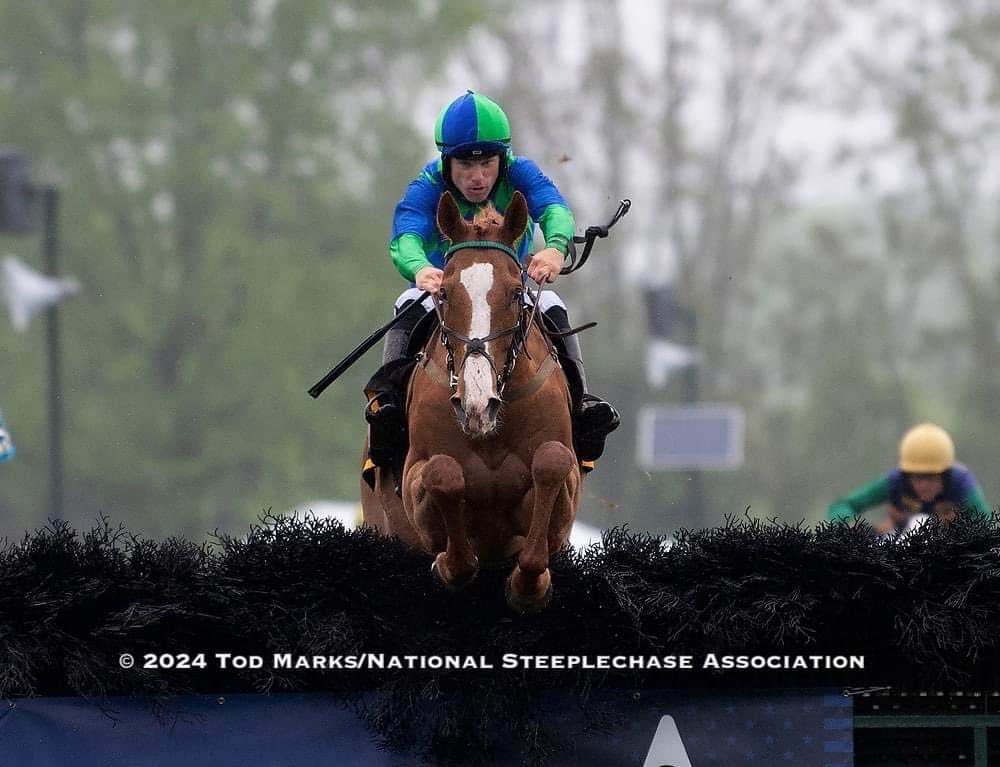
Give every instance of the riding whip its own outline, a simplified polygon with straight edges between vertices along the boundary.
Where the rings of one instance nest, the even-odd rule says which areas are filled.
[[[426,290],[417,300],[413,302],[386,324],[374,332],[352,351],[320,380],[308,390],[309,395],[315,399],[344,372],[356,362],[360,357],[381,340],[383,336],[405,316],[432,294]]]

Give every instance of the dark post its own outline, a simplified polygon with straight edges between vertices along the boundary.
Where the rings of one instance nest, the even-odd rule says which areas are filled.
[[[40,186],[32,183],[28,160],[17,147],[0,146],[0,232],[24,236],[37,230],[36,212],[39,194],[41,199],[43,234],[43,257],[46,274],[55,278],[59,274],[58,251],[58,224],[59,192],[55,184]],[[50,501],[49,513],[52,519],[61,519],[63,513],[62,416],[60,354],[60,336],[57,306],[53,305],[47,311],[47,352],[49,372],[48,390],[49,410],[49,479]]]
[[[62,520],[63,514],[62,406],[60,350],[60,332],[58,304],[54,304],[47,309],[47,350],[49,373],[48,392],[49,412],[50,518]],[[59,192],[55,186],[47,186],[42,189],[44,238],[43,249],[45,269],[48,276],[59,277],[58,247],[58,232]]]
[[[697,524],[702,527],[706,527],[707,523],[705,507],[704,484],[703,472],[699,469],[691,469],[686,472],[686,507],[692,519],[697,520]],[[691,364],[685,370],[682,384],[683,400],[685,404],[697,404],[700,398],[699,365]],[[692,349],[696,349],[698,340],[697,327],[697,314],[693,307],[689,304],[683,314],[687,322],[687,345]]]

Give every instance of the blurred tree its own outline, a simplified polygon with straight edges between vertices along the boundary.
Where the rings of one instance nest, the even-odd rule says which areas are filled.
[[[681,342],[704,351],[705,364],[689,370],[671,392],[675,400],[691,402],[729,400],[753,408],[762,392],[752,388],[762,364],[758,340],[748,336],[746,316],[761,296],[748,289],[761,258],[760,238],[790,200],[794,183],[793,164],[778,140],[787,112],[804,102],[800,75],[837,29],[830,3],[754,2],[681,3],[670,3],[664,23],[662,70],[657,78],[665,97],[655,139],[661,158],[658,193],[663,219],[656,234],[665,244],[650,240],[650,270],[674,273],[678,297],[693,317]],[[749,494],[745,482],[761,454],[749,452],[748,471],[731,474],[690,474],[686,505],[693,525],[714,524],[743,507]],[[736,480],[743,492],[725,492]],[[751,429],[762,428],[764,423],[750,418]],[[751,445],[762,436],[751,431]]]
[[[881,43],[899,52],[895,57],[878,56],[868,49],[854,51],[854,90],[884,105],[891,115],[895,141],[869,148],[869,168],[890,155],[904,170],[901,190],[883,194],[882,212],[894,220],[893,230],[909,232],[901,253],[911,273],[899,310],[909,338],[903,346],[911,373],[946,401],[953,416],[942,423],[954,433],[960,459],[979,471],[988,499],[999,504],[1000,484],[986,469],[1000,453],[1000,434],[993,426],[1000,386],[995,372],[1000,364],[1000,336],[996,319],[1000,314],[1000,227],[995,200],[1000,187],[992,161],[1000,147],[1000,55],[996,44],[1000,13],[994,4],[968,0],[938,0],[909,15],[868,9]]]
[[[65,270],[80,277],[86,295],[66,313],[67,506],[72,519],[88,522],[101,511],[148,532],[201,534],[217,525],[226,528],[272,505],[287,505],[313,497],[355,497],[363,426],[360,388],[375,362],[374,353],[316,404],[304,389],[390,313],[398,279],[385,253],[392,205],[432,148],[414,132],[410,105],[443,66],[448,50],[497,9],[490,1],[473,7],[450,0],[413,8],[394,2],[259,2],[147,4],[54,0],[32,4],[0,1],[0,136],[52,164],[65,178]],[[5,405],[18,419],[24,471],[0,485],[0,499],[19,512],[4,522],[10,532],[40,523],[41,495],[37,476],[44,453],[37,368],[30,340],[17,341],[4,365]]]

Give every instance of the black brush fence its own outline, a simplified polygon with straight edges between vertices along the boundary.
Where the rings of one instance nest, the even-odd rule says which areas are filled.
[[[963,519],[946,529],[932,522],[898,543],[881,540],[867,523],[805,527],[736,517],[717,529],[680,532],[672,542],[620,528],[605,533],[602,544],[582,551],[565,550],[553,559],[554,600],[541,615],[511,614],[502,596],[507,569],[485,570],[465,592],[453,593],[440,588],[429,572],[430,558],[365,529],[346,531],[339,523],[309,518],[265,516],[242,537],[219,535],[206,542],[144,540],[105,520],[82,535],[63,523],[54,523],[0,549],[0,694],[8,699],[38,696],[86,696],[97,703],[110,696],[150,696],[168,708],[171,697],[192,694],[322,692],[361,713],[371,732],[384,746],[455,764],[489,763],[490,755],[514,742],[526,761],[540,764],[571,746],[572,733],[549,726],[547,701],[555,691],[574,706],[585,729],[611,728],[619,715],[605,704],[608,690],[637,698],[652,689],[863,687],[946,689],[1000,686],[1000,532],[996,524]]]

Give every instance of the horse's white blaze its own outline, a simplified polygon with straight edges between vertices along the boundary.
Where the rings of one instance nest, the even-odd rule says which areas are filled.
[[[492,330],[491,325],[491,310],[486,297],[493,284],[493,265],[488,263],[477,263],[463,269],[460,275],[460,281],[470,296],[472,311],[470,326],[466,335],[470,338],[482,338],[488,336]],[[464,371],[465,395],[464,406],[469,416],[479,415],[485,412],[490,397],[495,396],[495,388],[492,370],[487,360],[478,354],[467,360]]]

